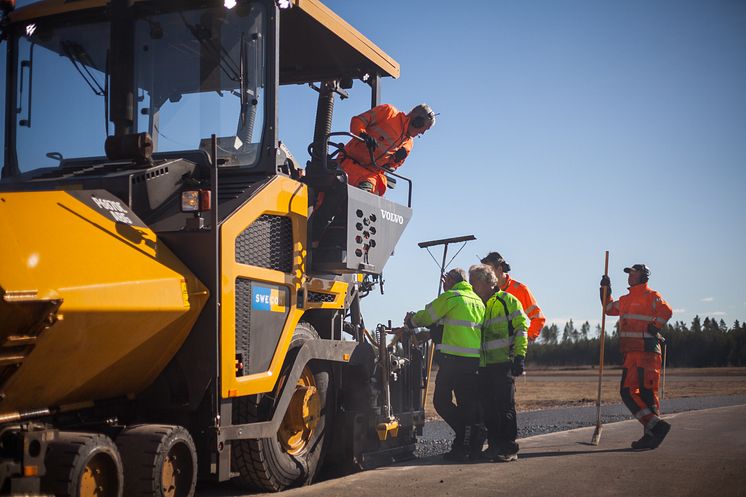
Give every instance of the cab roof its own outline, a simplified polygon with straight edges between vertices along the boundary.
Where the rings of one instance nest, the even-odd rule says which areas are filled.
[[[281,10],[280,23],[280,84],[301,83],[337,79],[344,77],[362,78],[366,75],[397,78],[400,73],[400,65],[376,45],[318,0],[292,0],[291,8]],[[9,15],[11,22],[21,22],[43,17],[105,7],[109,2],[105,0],[42,0],[17,9]],[[134,0],[138,3],[145,0]]]

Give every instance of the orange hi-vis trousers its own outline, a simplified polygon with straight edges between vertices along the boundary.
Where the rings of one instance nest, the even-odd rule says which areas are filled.
[[[651,430],[660,419],[658,415],[659,411],[659,400],[658,393],[661,365],[661,355],[654,352],[629,352],[625,354],[620,389],[621,398],[626,406],[644,427],[646,431]]]

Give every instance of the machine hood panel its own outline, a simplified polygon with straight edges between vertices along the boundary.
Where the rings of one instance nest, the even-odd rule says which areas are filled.
[[[135,395],[151,383],[181,346],[208,297],[206,288],[165,246],[120,199],[104,191],[79,190],[71,193],[60,191],[14,193],[0,193],[0,228],[4,234],[4,242],[0,246],[0,329],[0,412],[52,407],[104,398]]]

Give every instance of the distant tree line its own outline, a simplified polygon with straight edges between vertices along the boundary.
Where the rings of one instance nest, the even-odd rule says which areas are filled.
[[[673,367],[746,366],[746,326],[736,320],[729,329],[724,320],[705,317],[703,321],[699,316],[695,316],[690,325],[677,321],[666,326],[662,333],[666,340],[667,348],[667,365]],[[596,326],[595,332],[591,337],[591,325],[586,321],[578,329],[571,318],[564,326],[561,332],[556,324],[544,327],[538,340],[529,346],[527,357],[529,363],[542,366],[582,366],[597,365],[599,360],[600,326]],[[619,353],[618,322],[606,331],[604,362],[611,365],[621,365],[623,356]]]

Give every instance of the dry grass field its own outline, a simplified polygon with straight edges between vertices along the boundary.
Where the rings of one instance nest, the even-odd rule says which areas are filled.
[[[518,411],[536,410],[556,407],[587,406],[595,405],[598,385],[598,369],[585,368],[583,369],[558,369],[528,370],[526,375],[516,380],[516,396]],[[718,395],[746,394],[746,367],[741,368],[703,368],[699,369],[681,368],[669,368],[666,373],[664,398],[675,398]],[[604,369],[604,377],[602,387],[602,402],[607,405],[621,402],[618,394],[621,368]],[[432,406],[432,394],[436,372],[435,370],[431,381],[426,404],[426,418],[437,417]]]

